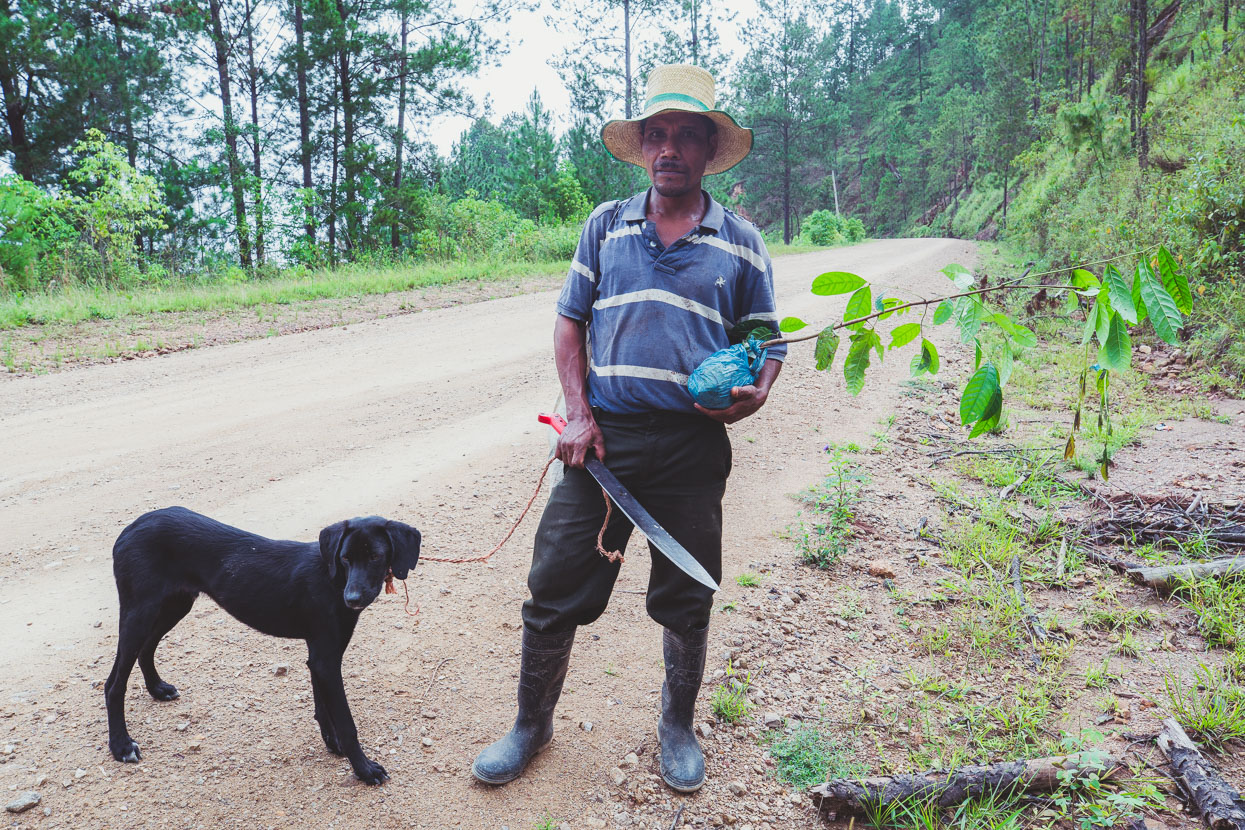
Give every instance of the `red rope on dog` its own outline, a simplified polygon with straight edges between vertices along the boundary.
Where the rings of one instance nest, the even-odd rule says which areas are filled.
[[[409,610],[409,590],[405,580],[401,580],[404,589],[405,599],[404,611],[410,616],[416,617],[419,613],[419,607],[417,604],[416,612],[412,614]],[[384,592],[387,594],[396,594],[396,590],[393,585],[394,575],[390,570],[385,579],[385,587]]]

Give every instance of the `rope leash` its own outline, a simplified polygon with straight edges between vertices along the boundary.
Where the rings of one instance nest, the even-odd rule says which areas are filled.
[[[557,456],[553,456],[548,460],[541,473],[531,497],[521,513],[503,539],[486,555],[475,557],[457,558],[421,557],[421,561],[451,564],[463,564],[487,561],[501,549],[512,537],[530,510],[540,492],[549,469]],[[626,563],[621,551],[608,551],[604,545],[604,534],[612,518],[612,502],[603,486],[602,493],[606,507],[606,517],[597,535],[596,546],[597,552],[610,562]],[[385,579],[385,593],[397,593],[393,585],[394,577],[391,570]],[[413,615],[409,610],[409,593],[405,580],[401,580],[406,594],[406,613],[410,616],[418,616],[419,605]]]

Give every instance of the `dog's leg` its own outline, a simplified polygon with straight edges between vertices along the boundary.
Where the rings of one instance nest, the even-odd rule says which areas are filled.
[[[162,680],[158,673],[154,663],[154,653],[161,639],[179,622],[188,614],[192,607],[197,594],[169,596],[162,605],[159,615],[152,628],[138,655],[138,664],[142,671],[147,689],[154,699],[162,701],[172,701],[180,696],[175,686]]]
[[[319,725],[322,737],[328,750],[334,754],[340,756],[344,754],[339,743],[331,720],[323,699],[323,695],[316,673],[311,671],[311,682],[315,709],[314,716]],[[310,669],[311,663],[309,659],[308,664]]]
[[[130,675],[141,648],[159,612],[144,603],[137,608],[122,606],[121,610],[117,654],[114,664],[105,684],[105,696],[109,730],[109,748],[115,759],[124,762],[135,763],[142,759],[139,747],[128,734],[124,711],[125,697]]]
[[[308,641],[309,655],[308,663],[312,676],[313,687],[318,684],[320,691],[320,706],[323,714],[327,714],[342,753],[348,758],[357,777],[364,782],[373,785],[380,784],[389,778],[383,766],[366,757],[358,740],[357,731],[345,694],[341,669],[341,660],[344,649],[334,644],[325,644]]]

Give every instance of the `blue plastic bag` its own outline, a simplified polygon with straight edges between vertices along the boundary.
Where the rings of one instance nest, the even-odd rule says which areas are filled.
[[[708,409],[726,409],[732,404],[731,389],[754,384],[761,369],[765,362],[768,350],[760,348],[758,341],[751,339],[714,353],[704,360],[691,374],[688,381],[688,390],[699,404]]]

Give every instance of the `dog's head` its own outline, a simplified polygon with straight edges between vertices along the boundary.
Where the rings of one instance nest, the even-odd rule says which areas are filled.
[[[319,539],[320,552],[328,568],[330,578],[336,580],[339,569],[346,575],[342,601],[350,608],[358,611],[366,608],[379,594],[390,570],[398,580],[405,579],[419,559],[421,536],[418,530],[406,524],[374,516],[369,516],[336,523],[321,531]]]

